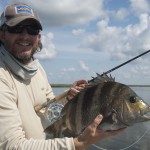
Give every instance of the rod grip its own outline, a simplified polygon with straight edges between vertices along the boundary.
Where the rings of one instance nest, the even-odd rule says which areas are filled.
[[[34,107],[35,111],[37,112],[41,110],[43,108],[47,107],[47,105],[52,104],[50,103],[56,102],[67,96],[67,95],[69,91],[70,90],[66,90],[66,91],[54,97],[56,98],[49,100],[41,105],[38,105]]]

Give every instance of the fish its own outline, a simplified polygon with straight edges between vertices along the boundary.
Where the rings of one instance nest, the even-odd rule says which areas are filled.
[[[105,131],[115,130],[123,128],[134,125],[136,123],[150,121],[150,117],[148,114],[150,111],[150,106],[140,97],[127,85],[115,81],[115,79],[110,75],[104,75],[102,76],[97,73],[97,77],[93,77],[93,79],[89,81],[88,86],[82,90],[71,100],[62,108],[59,119],[45,129],[45,132],[55,138],[62,137],[75,137],[81,134],[86,127],[91,123],[98,114],[103,114],[103,121],[99,124],[98,129]]]

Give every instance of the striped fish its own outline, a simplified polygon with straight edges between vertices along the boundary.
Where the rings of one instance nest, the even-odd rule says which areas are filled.
[[[130,87],[121,83],[115,82],[114,78],[106,75],[102,76],[98,74],[97,77],[89,81],[89,85],[75,96],[74,98],[65,105],[61,112],[61,118],[47,128],[46,128],[45,132],[52,135],[52,137],[63,137],[61,136],[70,137],[74,137],[80,134],[94,119],[98,114],[103,114],[103,120],[99,127],[102,130],[114,130],[133,125],[133,124],[141,122],[149,121],[150,117],[145,115],[150,111],[150,106],[143,101]]]

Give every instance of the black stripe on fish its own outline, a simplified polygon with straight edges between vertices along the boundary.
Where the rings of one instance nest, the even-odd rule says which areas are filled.
[[[83,98],[83,95],[81,99],[81,96],[79,102],[82,99],[84,99],[82,105],[80,106],[82,106],[80,111],[81,121],[82,126],[88,125],[86,124],[89,123],[89,119],[91,122],[96,116],[99,112],[99,108],[101,104],[101,91],[103,84],[98,84],[96,85],[95,85],[86,89],[83,94],[84,96]],[[88,118],[85,118],[85,116],[88,116]]]

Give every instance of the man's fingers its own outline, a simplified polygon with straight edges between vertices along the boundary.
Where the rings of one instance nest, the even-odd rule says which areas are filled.
[[[88,82],[85,80],[79,80],[75,82],[74,81],[73,86],[81,86],[83,83],[83,85],[86,84],[87,86]]]
[[[93,128],[91,129],[95,128],[96,129],[101,122],[103,118],[103,117],[100,113],[89,126],[89,128]]]
[[[85,80],[79,80],[75,82],[74,82],[68,93],[67,98],[67,100],[70,100],[75,96],[88,85],[87,81]]]
[[[80,92],[78,89],[72,87],[70,90],[70,94],[73,96],[74,96]]]

